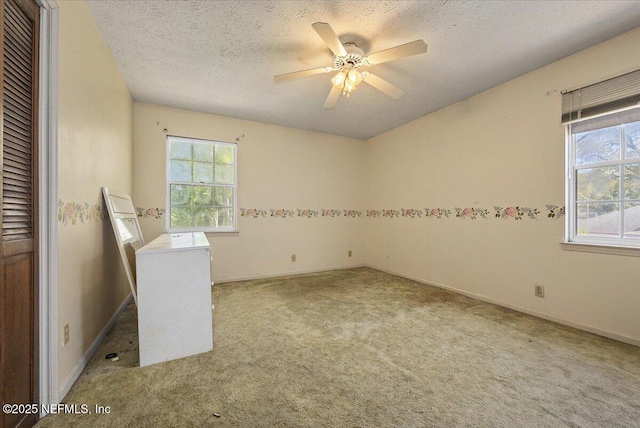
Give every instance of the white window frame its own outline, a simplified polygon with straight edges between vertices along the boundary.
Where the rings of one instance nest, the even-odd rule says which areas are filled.
[[[237,202],[238,198],[238,150],[237,143],[205,139],[167,135],[166,140],[166,154],[165,158],[166,162],[166,230],[169,232],[193,232],[222,233],[237,232],[238,216],[238,206]],[[170,189],[172,184],[176,184],[195,185],[200,183],[190,182],[174,182],[170,180],[170,145],[171,141],[198,142],[204,142],[211,143],[215,145],[233,147],[234,149],[234,185],[210,183],[201,183],[204,185],[209,185],[212,187],[229,187],[234,189],[233,214],[233,226],[229,227],[201,227],[179,228],[171,227],[171,204]]]
[[[622,247],[640,249],[640,239],[624,238],[624,205],[628,200],[624,200],[624,174],[621,174],[619,182],[619,191],[620,199],[616,201],[592,201],[598,203],[620,203],[620,213],[619,238],[591,236],[581,236],[577,234],[577,172],[582,169],[612,166],[621,166],[638,163],[640,158],[636,157],[628,159],[623,158],[625,151],[625,136],[623,123],[620,135],[621,141],[620,147],[621,155],[620,159],[609,161],[603,161],[578,165],[574,164],[576,151],[574,135],[571,131],[571,122],[565,126],[565,135],[567,151],[567,165],[566,212],[567,222],[566,239],[567,243],[585,244],[591,246]],[[623,109],[606,113],[595,117],[607,116],[629,109]],[[634,199],[629,201],[635,203],[640,201]]]

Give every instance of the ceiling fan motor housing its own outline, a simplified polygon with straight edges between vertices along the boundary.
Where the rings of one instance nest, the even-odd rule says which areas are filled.
[[[348,55],[342,56],[335,56],[334,61],[334,68],[341,70],[346,69],[357,69],[363,66],[370,65],[364,57],[364,53],[363,50],[353,43],[345,43],[344,47]]]

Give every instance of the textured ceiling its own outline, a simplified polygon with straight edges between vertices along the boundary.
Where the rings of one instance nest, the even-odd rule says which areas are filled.
[[[633,1],[142,1],[87,1],[91,11],[111,49],[134,99],[138,101],[359,138],[369,138],[632,29],[640,24],[640,2]],[[331,88],[330,75],[322,74],[280,84],[273,83],[273,75],[330,65],[333,55],[310,25],[317,21],[329,23],[343,42],[354,42],[368,54],[422,38],[429,46],[428,53],[375,66],[372,71],[405,91],[404,98],[395,101],[367,85],[361,85],[350,98],[341,97],[334,110],[323,110],[323,104]]]

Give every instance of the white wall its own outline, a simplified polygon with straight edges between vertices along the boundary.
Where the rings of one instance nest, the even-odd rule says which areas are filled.
[[[546,205],[564,206],[564,129],[561,123],[561,91],[593,83],[640,68],[640,33],[639,29],[574,55],[369,140],[366,146],[367,182],[367,206],[369,210],[413,208],[438,208],[452,210],[450,218],[366,217],[366,262],[371,266],[428,282],[441,285],[638,344],[640,339],[640,259],[636,257],[566,251],[561,248],[564,234],[564,219],[549,218]],[[533,219],[495,218],[496,206],[537,208],[540,213]],[[488,209],[488,218],[456,218],[455,207]],[[545,299],[534,297],[534,284],[545,285]]]
[[[102,210],[101,186],[106,186],[125,192],[132,191],[132,158],[133,102],[122,77],[109,50],[84,2],[58,0],[59,10],[59,176],[58,180],[60,204],[58,216],[59,224],[59,339],[63,340],[63,325],[70,323],[70,339],[68,345],[59,344],[59,378],[63,389],[69,387],[82,368],[82,359],[120,305],[129,294],[129,287],[121,265],[111,227]]]
[[[364,263],[364,141],[360,140],[207,114],[146,104],[134,103],[134,186],[133,199],[136,206],[155,213],[166,208],[166,134],[233,142],[238,138],[238,204],[240,208],[264,210],[268,214],[257,217],[238,217],[238,234],[207,234],[212,247],[212,275],[216,282],[360,265]],[[160,219],[146,214],[139,220],[146,242],[166,231],[166,213],[161,213]],[[283,218],[271,216],[271,209],[293,210],[293,215]],[[310,218],[298,216],[298,209],[316,210],[318,215]],[[339,210],[341,215],[336,217],[322,216],[322,210]],[[345,217],[343,210],[359,210],[363,216]],[[291,263],[291,254],[297,255],[297,262]],[[353,256],[347,257],[350,249]]]

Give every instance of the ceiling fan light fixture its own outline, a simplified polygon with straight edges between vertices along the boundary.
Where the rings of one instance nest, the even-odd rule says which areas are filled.
[[[357,87],[363,80],[362,75],[358,70],[352,68],[347,74],[347,78],[344,83],[343,94],[348,97],[352,91],[354,91]]]
[[[332,80],[333,85],[339,87],[344,87],[345,80],[347,79],[347,72],[343,71],[341,71],[333,77]]]
[[[362,82],[363,78],[362,74],[356,69],[352,69],[348,71],[345,70],[341,71],[333,77],[332,82],[334,86],[340,88],[343,94],[347,96],[356,89],[358,85]]]
[[[354,69],[349,71],[348,76],[349,81],[357,86],[362,80],[362,76],[360,72],[359,71]]]

